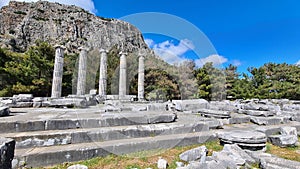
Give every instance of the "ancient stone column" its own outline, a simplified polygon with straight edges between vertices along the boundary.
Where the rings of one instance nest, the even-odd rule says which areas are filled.
[[[126,95],[126,90],[127,86],[126,88],[127,72],[127,68],[126,57],[127,53],[121,52],[120,53],[120,66],[119,83],[119,99],[124,99],[124,98]]]
[[[99,84],[99,95],[104,97],[105,98],[107,94],[106,92],[107,86],[107,51],[103,49],[101,49],[100,52],[101,57],[100,60],[100,67]]]
[[[144,56],[141,54],[140,53],[139,59],[138,74],[138,100],[140,101],[144,100],[144,75],[145,77],[144,69],[145,71],[144,62]]]
[[[77,87],[77,95],[85,95],[86,85],[86,81],[87,65],[87,50],[88,49],[80,47],[82,48],[79,48],[80,52],[79,59],[78,76]]]
[[[64,60],[64,47],[62,46],[56,45],[55,48],[55,59],[53,75],[52,86],[51,98],[57,98],[61,97],[62,85],[63,70]]]

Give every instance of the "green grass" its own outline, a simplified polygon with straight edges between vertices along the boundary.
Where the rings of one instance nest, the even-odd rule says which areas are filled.
[[[267,150],[266,152],[277,156],[286,159],[300,162],[300,146],[290,147],[284,147],[284,148],[273,145],[269,143],[267,143]],[[300,141],[300,137],[298,137],[299,142]]]

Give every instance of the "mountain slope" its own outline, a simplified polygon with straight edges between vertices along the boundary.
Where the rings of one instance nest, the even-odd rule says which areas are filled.
[[[0,47],[9,48],[15,51],[23,52],[37,40],[47,41],[52,45],[60,44],[66,47],[68,53],[74,53],[78,52],[78,47],[83,46],[88,46],[97,49],[103,48],[108,50],[114,46],[116,46],[129,52],[136,52],[140,49],[144,48],[148,49],[139,30],[133,26],[126,22],[114,19],[109,19],[98,17],[90,13],[79,7],[66,5],[44,1],[39,1],[35,3],[16,2],[11,1],[8,6],[3,7],[0,11]]]

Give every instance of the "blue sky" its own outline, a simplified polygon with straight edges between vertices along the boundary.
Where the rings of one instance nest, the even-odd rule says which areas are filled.
[[[150,33],[145,33],[144,37],[154,50],[163,57],[170,57],[170,53],[178,58],[193,58],[198,57],[197,63],[201,66],[200,61],[204,63],[208,61],[213,61],[218,65],[225,66],[231,63],[237,65],[240,72],[246,72],[247,67],[257,67],[269,62],[295,64],[300,61],[300,1],[296,0],[194,0],[177,1],[165,0],[86,0],[48,0],[69,4],[74,4],[82,7],[94,13],[99,16],[110,18],[121,18],[128,15],[146,12],[154,12],[168,14],[179,17],[196,26],[208,39],[212,44],[216,51],[215,56],[213,50],[208,50],[206,45],[202,45],[195,40],[196,36],[193,40],[193,34],[189,37],[179,36],[174,38],[165,34],[161,35]],[[187,32],[191,31],[181,27],[176,26],[170,27],[169,21],[158,24],[159,26],[168,28],[170,32],[177,29],[180,32]],[[5,5],[10,0],[1,0],[0,6]],[[142,21],[146,24],[149,20]],[[137,27],[141,29],[143,24]],[[35,0],[24,0],[27,1],[37,1]],[[209,51],[203,53],[206,49]]]
[[[216,0],[188,0],[184,1],[158,0],[145,1],[137,0],[102,0],[94,2],[97,10],[97,15],[111,18],[119,18],[131,14],[143,12],[158,12],[171,14],[182,18],[190,22],[199,28],[210,40],[216,49],[219,55],[223,56],[227,60],[223,65],[230,63],[235,64],[239,66],[239,71],[246,71],[247,67],[253,66],[257,67],[267,62],[285,63],[294,64],[300,60],[300,1],[296,0]],[[146,35],[146,37],[155,41],[155,43],[161,43],[167,40],[166,36],[161,38],[157,36]],[[175,45],[178,45],[178,42],[174,41]]]

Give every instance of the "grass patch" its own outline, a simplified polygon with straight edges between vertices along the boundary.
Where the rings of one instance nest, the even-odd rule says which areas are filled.
[[[188,146],[182,146],[176,147],[169,149],[164,149],[145,151],[133,153],[121,156],[114,155],[110,155],[105,157],[99,157],[92,159],[84,161],[73,163],[67,163],[52,167],[48,167],[47,169],[65,169],[69,166],[76,164],[82,164],[88,166],[89,169],[117,169],[115,168],[126,169],[136,168],[140,169],[149,168],[157,169],[157,162],[160,157],[168,161],[169,166],[168,169],[176,169],[176,161],[180,161],[179,156],[182,152],[204,145],[206,146],[210,155],[212,151],[219,151],[223,149],[218,140],[208,142],[204,144],[200,144]]]
[[[278,146],[273,145],[269,143],[267,143],[267,150],[266,152],[277,156],[285,159],[296,161],[300,162],[300,148],[299,146],[293,147],[287,147],[283,148]]]

